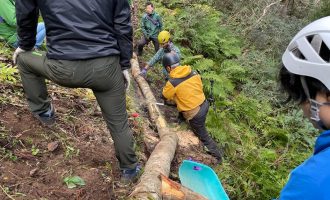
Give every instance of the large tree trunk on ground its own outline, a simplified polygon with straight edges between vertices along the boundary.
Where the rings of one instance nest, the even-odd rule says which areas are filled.
[[[136,55],[135,54],[131,61],[132,67],[132,74],[141,89],[144,96],[145,97],[151,120],[156,126],[160,138],[160,142],[156,146],[154,150],[151,154],[145,166],[144,171],[139,181],[139,182],[130,196],[130,197],[138,199],[161,199],[161,180],[158,178],[160,174],[165,174],[163,175],[168,176],[170,172],[170,164],[173,159],[178,142],[178,138],[176,134],[170,131],[165,120],[161,114],[157,105],[156,104],[156,99],[151,91],[149,86],[145,79],[139,75],[140,71],[139,66]]]
[[[208,199],[204,197],[177,183],[169,179],[165,176],[161,174],[160,176],[162,183],[162,199],[165,200],[206,200]]]

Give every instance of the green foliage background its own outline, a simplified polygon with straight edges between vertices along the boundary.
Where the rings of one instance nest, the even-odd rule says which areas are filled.
[[[183,56],[182,64],[188,64],[202,74],[205,91],[209,97],[211,78],[215,81],[214,90],[216,109],[210,109],[207,120],[207,126],[210,133],[226,151],[226,157],[222,166],[216,167],[217,173],[231,199],[270,199],[278,197],[281,190],[287,181],[290,171],[311,155],[317,131],[305,120],[297,105],[283,103],[287,98],[278,90],[277,75],[280,64],[281,55],[296,32],[312,20],[325,15],[330,4],[310,4],[306,0],[295,1],[294,7],[284,14],[282,2],[256,0],[222,1],[186,0],[182,1],[172,0],[154,2],[157,11],[163,18],[166,30],[171,32],[174,43],[179,46]],[[151,52],[145,59],[152,55]]]

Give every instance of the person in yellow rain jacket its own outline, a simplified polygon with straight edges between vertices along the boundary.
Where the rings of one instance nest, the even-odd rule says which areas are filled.
[[[184,65],[186,66],[180,66],[180,59],[177,54],[172,52],[173,53],[166,53],[163,58],[163,66],[167,71],[169,73],[170,79],[167,81],[162,93],[166,101],[175,101],[178,111],[182,113],[184,117],[189,123],[194,133],[202,142],[207,148],[209,153],[215,157],[220,164],[222,161],[222,150],[218,147],[216,142],[211,138],[206,129],[205,122],[209,107],[209,104],[205,97],[203,90],[203,87],[200,75],[192,70],[190,66]]]

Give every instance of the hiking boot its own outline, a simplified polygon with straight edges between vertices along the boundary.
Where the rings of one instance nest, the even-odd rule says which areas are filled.
[[[54,124],[55,122],[55,112],[54,108],[52,104],[50,104],[50,108],[46,111],[40,114],[35,114],[34,116],[43,124],[47,126],[50,126]]]
[[[133,169],[126,169],[122,170],[122,171],[120,182],[123,184],[127,185],[133,183],[135,183],[138,179],[139,171],[140,173],[141,169],[140,165],[138,165]]]
[[[179,112],[177,119],[177,123],[180,124],[185,122],[186,120],[184,117],[182,112]]]
[[[215,147],[216,148],[212,147],[211,148],[206,146],[205,145],[205,149],[207,153],[211,155],[217,159],[217,164],[221,164],[222,163],[223,151],[224,150],[219,149],[221,148]]]

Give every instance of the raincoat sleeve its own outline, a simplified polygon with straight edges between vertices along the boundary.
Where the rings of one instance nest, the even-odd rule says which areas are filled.
[[[1,2],[0,11],[0,17],[1,17],[5,20],[6,24],[8,24],[10,26],[16,27],[16,20],[15,9],[15,5],[9,0],[5,0]]]
[[[180,51],[178,47],[177,49],[177,47],[173,45],[173,48],[177,55],[181,58],[181,52]]]
[[[38,21],[39,11],[36,0],[16,0],[16,11],[17,27],[18,37],[20,38],[18,46],[23,49],[26,50],[31,50],[34,46],[36,42],[36,34]]]
[[[161,60],[164,55],[164,49],[162,48],[160,48],[154,56],[149,60],[147,64],[152,67],[153,66],[160,60]]]
[[[130,59],[132,58],[133,48],[133,42],[132,44],[133,37],[133,33],[131,21],[130,11],[130,7],[128,1],[118,0],[117,1],[116,6],[114,10],[114,27],[117,33],[116,37],[118,41],[118,43],[120,50],[120,63],[122,70],[124,70],[130,68]]]
[[[175,94],[175,89],[172,84],[168,81],[163,89],[163,93],[162,91],[163,97],[167,100],[172,100],[173,102]]]

